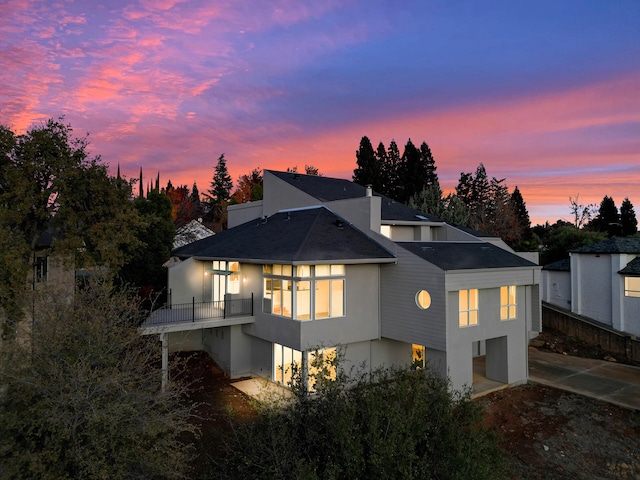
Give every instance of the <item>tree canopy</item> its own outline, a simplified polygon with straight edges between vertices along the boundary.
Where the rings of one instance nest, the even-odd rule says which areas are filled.
[[[3,479],[35,478],[44,479],[103,478],[117,479],[184,478],[191,458],[190,447],[186,444],[195,432],[189,421],[193,407],[181,401],[183,387],[172,382],[164,392],[160,392],[159,349],[155,339],[141,336],[138,330],[140,311],[138,304],[127,295],[100,283],[93,283],[77,291],[72,301],[51,287],[34,299],[35,324],[20,341],[2,347],[0,361],[0,384],[3,388],[0,400],[0,472]]]

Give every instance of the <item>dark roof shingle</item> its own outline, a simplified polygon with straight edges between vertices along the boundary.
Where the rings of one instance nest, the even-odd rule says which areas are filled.
[[[457,270],[537,266],[536,264],[492,244],[485,242],[399,242],[398,245],[425,260],[446,271]]]
[[[256,219],[177,249],[172,253],[179,257],[196,257],[202,259],[234,259],[249,262],[266,263],[363,262],[374,263],[392,261],[396,257],[389,251],[325,207],[313,207],[281,212],[264,219]]]
[[[571,250],[572,253],[595,253],[593,254],[612,253],[617,254],[617,253],[640,254],[640,237],[612,237],[601,241]]]

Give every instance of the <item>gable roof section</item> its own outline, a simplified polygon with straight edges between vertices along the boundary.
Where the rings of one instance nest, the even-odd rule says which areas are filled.
[[[640,257],[636,257],[631,261],[621,270],[618,273],[625,275],[636,276],[640,276]]]
[[[328,202],[362,197],[366,197],[366,187],[347,180],[314,175],[308,175],[296,173],[266,170],[270,173],[298,189],[322,202]],[[381,197],[381,220],[443,222],[443,220],[422,213],[377,192],[373,192],[374,196]]]
[[[536,267],[536,264],[496,246],[485,242],[398,242],[398,245],[434,265],[445,271],[477,269],[520,267]]]
[[[371,238],[325,207],[321,206],[280,212],[267,218],[254,220],[174,250],[173,254],[179,257],[195,257],[199,259],[230,259],[253,263],[281,263],[290,264],[331,262],[350,263],[386,263],[395,261],[395,256]]]
[[[621,254],[640,254],[640,237],[612,237],[601,241],[571,250],[572,253],[587,253],[600,254],[604,253]]]

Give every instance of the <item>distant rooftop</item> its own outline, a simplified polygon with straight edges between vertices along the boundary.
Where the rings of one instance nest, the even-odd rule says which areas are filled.
[[[588,245],[587,245],[571,250],[572,253],[591,253],[595,254],[602,253],[615,253],[636,254],[640,254],[640,237],[634,237],[613,237]]]

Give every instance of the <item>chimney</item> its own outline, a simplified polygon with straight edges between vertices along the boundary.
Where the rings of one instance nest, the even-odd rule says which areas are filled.
[[[370,184],[366,186],[366,197],[372,197],[372,184],[371,186]]]

